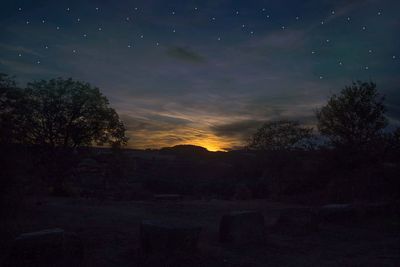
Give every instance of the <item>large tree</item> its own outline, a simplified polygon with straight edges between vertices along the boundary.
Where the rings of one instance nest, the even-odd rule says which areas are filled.
[[[16,136],[15,130],[19,128],[18,127],[16,120],[15,106],[16,102],[21,96],[21,90],[18,89],[16,83],[13,78],[5,74],[0,73],[0,144],[8,143],[12,143]]]
[[[26,89],[14,89],[13,91],[19,93],[8,94],[7,101],[4,102],[7,107],[3,113],[3,117],[13,121],[14,126],[12,130],[14,142],[29,144],[38,144],[53,147],[73,147],[108,144],[114,146],[120,146],[126,144],[125,128],[123,123],[114,109],[110,107],[107,98],[96,88],[87,83],[66,79],[59,78],[46,81],[45,80],[29,83]]]
[[[307,147],[307,142],[312,135],[312,128],[308,128],[301,126],[299,122],[295,121],[281,120],[279,121],[273,121],[264,123],[254,134],[251,139],[248,146],[250,149],[268,151],[288,150],[297,149],[302,149]]]
[[[377,140],[382,134],[383,129],[387,126],[387,121],[385,114],[384,97],[378,93],[375,83],[358,81],[349,86],[345,87],[339,94],[335,94],[330,97],[327,104],[316,112],[318,123],[318,128],[321,134],[325,136],[330,140],[331,144],[337,147],[344,147],[352,149],[361,149],[367,147]]]

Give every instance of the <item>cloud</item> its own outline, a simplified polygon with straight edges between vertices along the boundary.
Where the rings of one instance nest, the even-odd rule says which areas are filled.
[[[263,122],[259,120],[242,120],[240,121],[236,121],[231,123],[216,125],[211,127],[211,129],[217,136],[226,137],[231,137],[238,138],[242,140],[246,139],[254,133]]]
[[[34,50],[21,46],[14,46],[2,43],[0,43],[0,49],[8,50],[9,51],[14,52],[31,55],[33,56],[42,57],[43,55],[34,51]]]
[[[201,63],[205,62],[205,58],[201,55],[198,53],[193,51],[188,48],[187,48],[176,46],[177,47],[172,47],[167,50],[167,55],[168,55],[173,58],[192,63]]]
[[[58,76],[62,73],[45,67],[41,67],[37,65],[29,64],[17,61],[0,59],[0,68],[3,68],[9,71],[12,71],[19,75],[21,74],[34,75],[49,75]]]
[[[248,49],[261,48],[266,48],[264,47],[276,49],[278,48],[281,49],[285,49],[289,50],[294,48],[303,46],[306,38],[306,31],[302,30],[286,30],[284,31],[280,30],[276,31],[270,33],[263,37],[252,40],[245,45]]]

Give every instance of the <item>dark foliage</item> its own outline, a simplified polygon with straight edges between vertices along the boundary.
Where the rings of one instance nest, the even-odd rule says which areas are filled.
[[[311,144],[306,141],[309,141],[312,136],[312,129],[310,128],[302,127],[299,122],[295,121],[273,121],[271,122],[267,122],[262,125],[252,137],[249,143],[248,147],[255,150],[276,151],[282,150],[305,149]]]
[[[355,150],[366,150],[378,140],[382,135],[383,130],[387,124],[387,119],[385,115],[384,97],[378,93],[375,83],[358,81],[358,82],[344,88],[339,95],[334,94],[329,100],[327,104],[316,112],[318,123],[318,129],[322,135],[328,137],[332,145],[336,147],[346,147]]]
[[[120,146],[126,144],[125,128],[114,109],[110,108],[107,98],[100,93],[99,89],[88,84],[70,79],[54,79],[47,81],[41,81],[29,83],[27,88],[23,89],[16,88],[15,83],[3,75],[1,84],[7,86],[2,94],[1,126],[1,141],[14,143],[43,145],[53,147],[75,147],[91,145],[102,145],[107,143],[113,146]]]

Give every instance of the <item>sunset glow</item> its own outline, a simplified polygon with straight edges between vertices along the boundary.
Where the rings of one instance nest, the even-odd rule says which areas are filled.
[[[355,80],[372,80],[378,84],[382,93],[387,96],[388,116],[393,123],[399,124],[399,55],[398,12],[399,2],[387,0],[373,1],[196,1],[119,1],[117,5],[111,1],[90,2],[92,1],[65,1],[9,1],[2,4],[1,12],[0,71],[14,76],[21,85],[28,81],[64,77],[84,81],[98,87],[121,117],[127,129],[130,148],[157,148],[181,144],[193,144],[203,146],[212,151],[243,146],[251,134],[265,121],[284,119],[299,120],[302,124],[315,125],[315,111],[329,96]]]

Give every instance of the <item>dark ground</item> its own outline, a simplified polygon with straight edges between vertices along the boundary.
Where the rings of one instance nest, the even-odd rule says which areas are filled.
[[[175,266],[245,267],[260,266],[400,266],[400,239],[399,222],[391,218],[370,219],[350,224],[323,224],[319,231],[302,233],[275,231],[273,226],[282,210],[296,206],[259,200],[243,201],[204,200],[187,200],[175,202],[135,201],[118,202],[110,201],[102,202],[77,198],[47,198],[45,199],[30,199],[22,212],[15,219],[0,220],[0,230],[5,238],[1,242],[1,252],[3,256],[7,251],[6,247],[12,239],[21,233],[56,227],[75,232],[82,238],[85,251],[83,266]],[[139,244],[139,222],[144,219],[174,219],[202,226],[198,254],[184,258],[180,262],[168,261],[156,262],[151,259],[145,262],[138,260],[137,251]],[[267,226],[267,243],[263,246],[226,247],[218,242],[218,230],[220,217],[226,212],[245,209],[258,210],[264,214]]]

